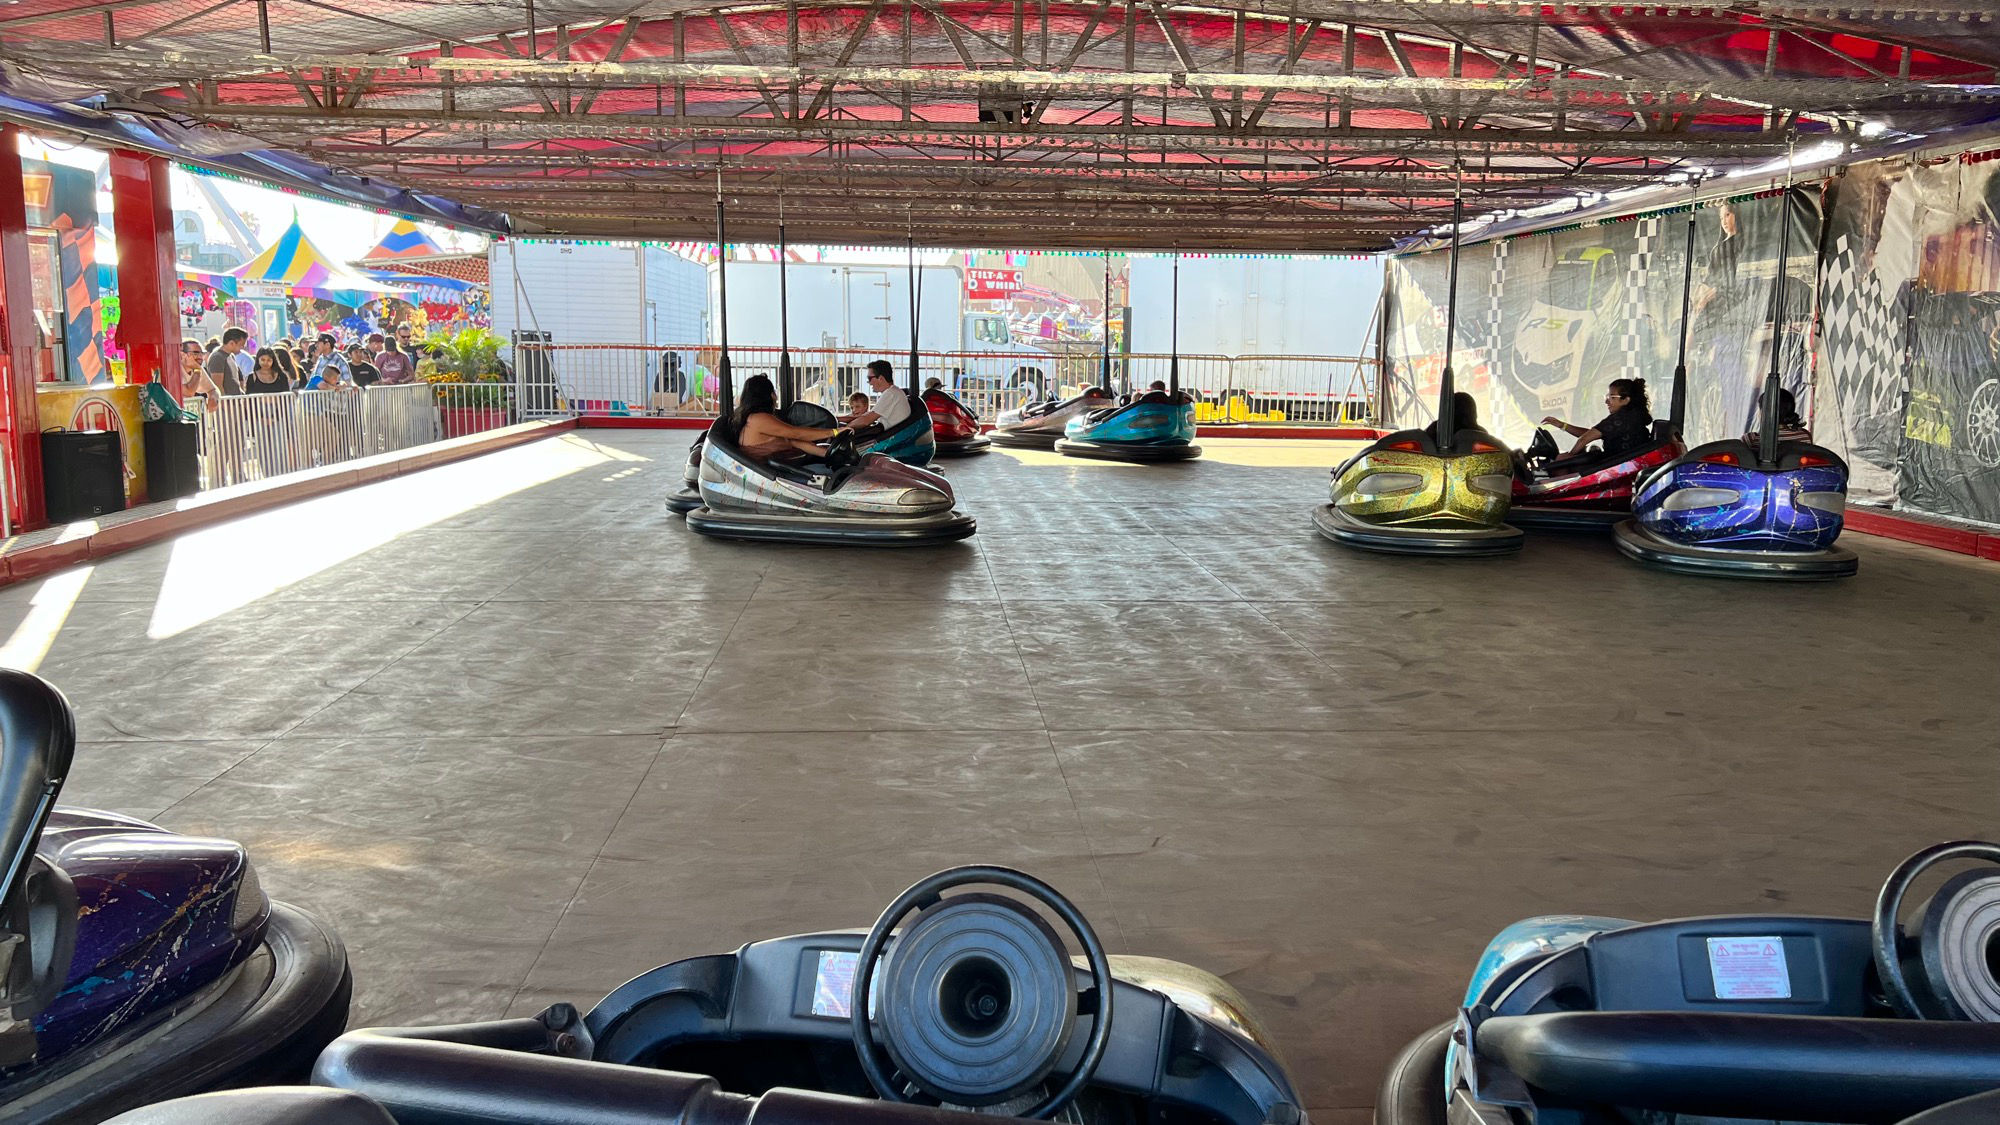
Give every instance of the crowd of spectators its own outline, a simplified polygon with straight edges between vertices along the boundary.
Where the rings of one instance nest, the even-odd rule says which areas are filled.
[[[181,346],[183,391],[189,396],[203,396],[210,410],[218,409],[221,398],[233,395],[343,389],[416,383],[435,373],[440,350],[419,340],[409,324],[398,325],[389,331],[349,341],[344,348],[331,332],[321,332],[315,340],[283,339],[252,349],[248,331],[233,326],[205,343],[189,338]]]

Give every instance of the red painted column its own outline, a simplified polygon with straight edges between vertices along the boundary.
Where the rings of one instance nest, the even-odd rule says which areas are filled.
[[[5,461],[9,506],[16,529],[41,526],[46,520],[40,453],[40,428],[33,357],[35,335],[31,270],[28,252],[26,205],[22,167],[18,146],[20,130],[14,125],[0,126],[0,455]]]
[[[136,384],[159,380],[177,400],[181,398],[177,283],[170,183],[170,164],[164,157],[116,149],[109,155],[109,172],[118,257],[117,284],[120,306],[118,338],[127,355],[129,381]]]

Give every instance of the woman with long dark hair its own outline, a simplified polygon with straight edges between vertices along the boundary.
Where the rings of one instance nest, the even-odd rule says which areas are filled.
[[[768,377],[760,375],[747,380],[741,390],[736,409],[730,420],[736,435],[736,443],[746,455],[765,460],[795,452],[817,457],[824,452],[816,443],[825,441],[838,433],[838,429],[792,426],[776,416],[777,398],[773,383]]]
[[[258,350],[255,355],[253,368],[245,381],[245,393],[281,393],[290,390],[290,381],[279,363],[275,349],[267,347]]]
[[[1584,428],[1550,416],[1543,419],[1542,424],[1555,426],[1576,437],[1576,443],[1558,461],[1583,455],[1591,442],[1602,440],[1604,454],[1617,455],[1636,450],[1650,441],[1653,421],[1645,381],[1641,379],[1617,379],[1610,382],[1605,399],[1608,415],[1593,427]]]
[[[297,387],[301,382],[294,355],[287,344],[281,342],[274,348],[266,349],[273,354],[275,366],[285,379],[289,387]]]

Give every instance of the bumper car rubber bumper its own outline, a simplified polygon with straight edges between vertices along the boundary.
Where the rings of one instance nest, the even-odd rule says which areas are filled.
[[[311,913],[274,901],[262,946],[233,972],[189,997],[171,1011],[91,1050],[78,1066],[58,1066],[48,1075],[23,1077],[0,1091],[0,1118],[12,1122],[95,1121],[150,1103],[219,1088],[305,1082],[320,1051],[346,1027],[352,983],[344,946],[333,931]]]
[[[1058,430],[1008,430],[996,428],[985,435],[992,444],[1004,447],[1049,450],[1054,448],[1064,435]]]
[[[1852,550],[1836,545],[1809,551],[1791,551],[1736,549],[1678,543],[1655,534],[1632,518],[1615,525],[1614,538],[1620,552],[1635,560],[1665,570],[1691,575],[1785,581],[1829,580],[1854,575],[1858,570],[1858,558]]]
[[[1132,443],[1098,442],[1062,438],[1051,444],[1055,451],[1068,456],[1136,463],[1156,463],[1193,460],[1201,455],[1201,448],[1191,443]]]
[[[936,443],[935,455],[941,457],[954,457],[974,455],[989,451],[993,443],[987,436],[977,436],[959,441],[940,441]]]
[[[1322,535],[1346,546],[1389,554],[1447,557],[1482,557],[1512,554],[1520,550],[1525,536],[1520,530],[1507,524],[1475,528],[1401,527],[1365,523],[1330,503],[1321,505],[1314,511],[1314,524]]]
[[[778,515],[715,509],[702,506],[687,513],[686,522],[692,530],[710,537],[754,541],[879,546],[916,546],[969,538],[976,530],[976,518],[955,509],[923,517],[825,516]]]
[[[697,488],[686,485],[669,495],[665,502],[667,508],[674,513],[683,515],[702,506],[703,502]]]
[[[1630,508],[1596,509],[1572,505],[1543,505],[1516,502],[1508,511],[1508,524],[1527,530],[1591,533],[1602,533],[1631,518]]]
[[[1394,1059],[1379,1089],[1373,1117],[1374,1125],[1447,1125],[1448,1105],[1445,1093],[1445,1068],[1452,1034],[1457,1023],[1454,1019],[1429,1029],[1406,1046]]]

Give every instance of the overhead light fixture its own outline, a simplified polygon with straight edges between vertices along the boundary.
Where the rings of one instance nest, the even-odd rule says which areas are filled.
[[[1826,141],[1815,145],[1788,157],[1783,157],[1761,164],[1729,172],[1726,178],[1740,178],[1768,174],[1789,170],[1795,171],[1830,161],[1845,155],[1846,149],[1841,142]]]

